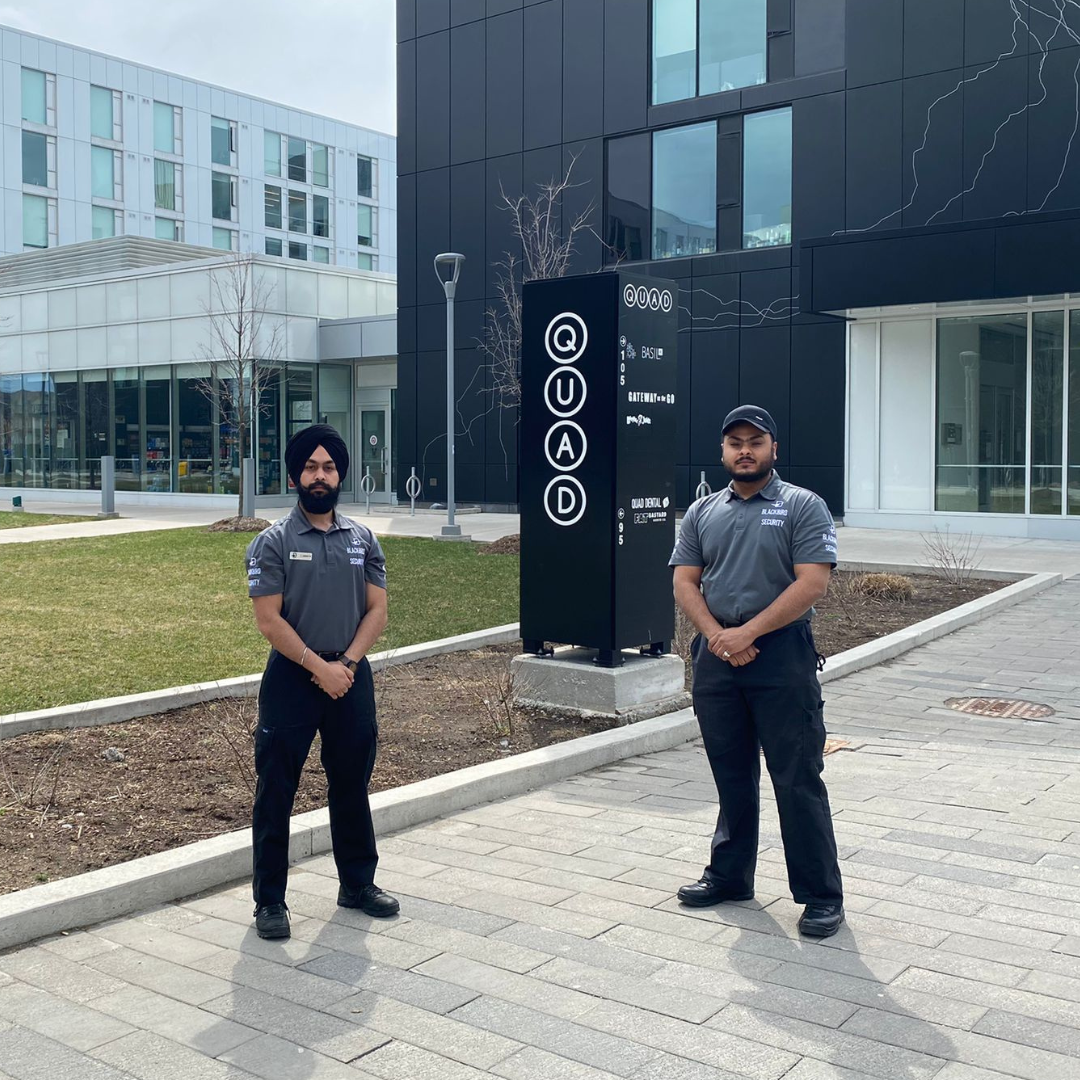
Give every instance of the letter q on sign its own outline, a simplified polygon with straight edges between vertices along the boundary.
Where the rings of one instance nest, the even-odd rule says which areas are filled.
[[[549,357],[558,364],[570,364],[578,360],[585,351],[588,341],[588,331],[584,320],[575,312],[564,312],[555,316],[548,324],[544,337],[545,348]]]

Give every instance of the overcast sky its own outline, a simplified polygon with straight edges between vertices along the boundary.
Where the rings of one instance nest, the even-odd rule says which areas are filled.
[[[359,125],[390,133],[396,132],[394,0],[171,0],[167,3],[148,3],[143,0],[0,0],[0,23],[37,34]]]

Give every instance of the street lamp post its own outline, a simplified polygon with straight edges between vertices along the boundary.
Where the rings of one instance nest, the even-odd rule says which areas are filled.
[[[442,527],[441,534],[445,537],[461,537],[461,529],[455,522],[455,451],[454,442],[454,300],[462,263],[466,260],[463,255],[451,252],[438,254],[434,260],[435,270],[446,296],[446,358],[446,415],[447,459],[447,523]],[[450,278],[444,276],[443,266],[449,267]]]

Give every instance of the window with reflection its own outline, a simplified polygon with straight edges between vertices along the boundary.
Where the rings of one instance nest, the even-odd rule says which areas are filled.
[[[697,0],[653,0],[652,57],[653,82],[652,87],[652,103],[659,104],[694,97],[697,92]]]
[[[221,220],[232,220],[234,199],[233,188],[233,178],[228,174],[212,172],[212,217]]]
[[[287,141],[288,163],[288,179],[306,182],[307,178],[306,153],[306,140],[290,137]]]
[[[282,228],[282,194],[281,187],[266,185],[264,189],[264,222],[266,227],[278,229]]]
[[[281,176],[281,136],[278,132],[264,131],[264,173],[271,176]]]
[[[359,246],[373,246],[373,206],[362,204],[357,207],[358,222],[357,233],[357,242]]]
[[[111,237],[117,234],[117,224],[118,212],[110,207],[92,206],[92,238],[97,239]]]
[[[177,384],[177,490],[185,493],[208,494],[213,492],[214,432],[212,418],[212,405],[206,389],[210,374],[210,365],[205,363],[179,365],[175,368]]]
[[[608,141],[607,147],[607,175],[605,239],[609,261],[649,259],[650,212],[650,134],[644,133]]]
[[[80,372],[79,380],[83,422],[83,446],[85,450],[85,457],[80,456],[80,486],[99,491],[101,485],[101,458],[112,452],[109,434],[109,392],[108,373],[102,369],[93,369]]]
[[[21,479],[16,480],[16,465],[14,457],[15,419],[14,410],[21,400],[17,395],[21,394],[21,375],[13,374],[0,374],[0,487],[18,486]],[[21,461],[17,469],[21,474]]]
[[[312,232],[315,237],[329,238],[330,234],[329,221],[329,200],[326,196],[312,195]]]
[[[1027,400],[1027,316],[1023,314],[938,319],[937,378],[937,448],[935,508],[940,511],[971,511],[1001,513],[1024,513],[1027,458],[1026,418]]]
[[[329,186],[329,151],[327,146],[319,144],[312,144],[312,184],[325,188]]]
[[[132,367],[112,369],[113,414],[116,490],[139,491],[142,487],[142,452],[139,381],[139,368]]]
[[[232,157],[234,139],[231,122],[223,118],[211,116],[211,159],[213,163],[229,166],[233,164]]]
[[[91,146],[91,197],[113,200],[123,197],[116,189],[116,154],[112,149],[98,146]]]
[[[91,135],[103,139],[119,141],[122,134],[117,130],[120,111],[112,89],[92,85],[90,89],[91,117]]]
[[[1059,515],[1062,511],[1063,471],[1063,419],[1065,362],[1064,341],[1064,311],[1038,311],[1032,315],[1031,393],[1031,431],[1030,435],[1031,469],[1030,513]]]
[[[1072,310],[1070,314],[1070,335],[1068,385],[1067,478],[1067,491],[1066,512],[1071,515],[1080,515],[1080,310]]]
[[[282,467],[283,449],[281,441],[281,370],[275,370],[273,375],[264,378],[260,371],[260,398],[256,417],[257,435],[257,481],[259,493],[265,495],[282,495]]]
[[[357,193],[359,197],[373,198],[374,170],[374,162],[372,158],[358,155],[357,162]]]
[[[706,95],[764,83],[766,79],[767,0],[702,0],[700,7],[700,37],[698,51],[699,85],[697,94]]]
[[[766,112],[750,114],[744,118],[743,151],[743,248],[752,248],[791,244],[792,161],[792,109],[785,108]]]
[[[307,198],[304,192],[290,190],[288,196],[288,225],[289,231],[307,233]]]
[[[154,492],[168,492],[172,490],[171,417],[171,368],[168,364],[140,368],[144,406],[144,412],[142,490]]]
[[[79,485],[79,420],[78,379],[76,371],[55,373],[52,377],[55,404],[51,437],[52,463],[52,487],[62,489],[77,489]]]
[[[27,131],[22,131],[22,182],[33,186],[50,187],[56,185],[50,184],[49,155],[49,137],[44,134]]]
[[[716,176],[717,160],[715,123],[710,122],[653,132],[652,213],[653,258],[658,259],[699,255],[716,251]]]

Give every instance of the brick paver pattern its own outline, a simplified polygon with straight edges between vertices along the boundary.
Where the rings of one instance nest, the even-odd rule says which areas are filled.
[[[503,802],[471,809],[382,840],[381,885],[402,897],[402,917],[382,922],[335,907],[337,883],[330,857],[312,858],[294,870],[290,886],[294,938],[286,944],[259,941],[252,929],[248,883],[0,955],[0,1080],[242,1080],[468,1079],[493,1076],[516,1080],[1006,1080],[1077,1080],[1080,1058],[1080,582],[1071,582],[892,662],[826,686],[828,727],[850,746],[828,758],[827,772],[847,893],[848,926],[827,942],[800,941],[785,880],[775,808],[766,790],[756,901],[707,909],[682,909],[672,893],[699,874],[715,816],[715,794],[700,744],[636,758]],[[966,716],[943,706],[954,696],[1016,697],[1051,705],[1055,715],[1037,721]]]

